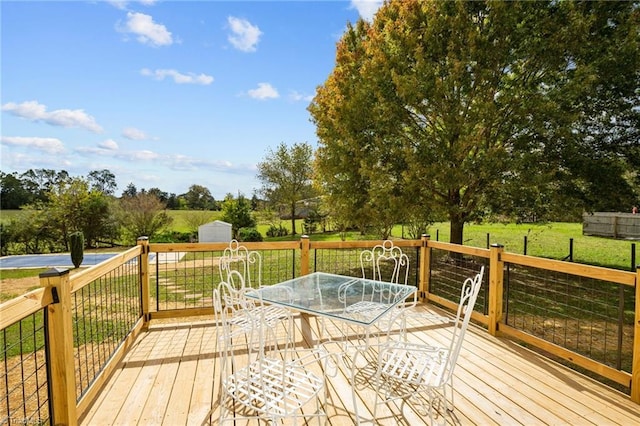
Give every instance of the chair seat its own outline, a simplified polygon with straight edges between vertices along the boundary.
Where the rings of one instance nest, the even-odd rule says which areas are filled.
[[[251,316],[244,313],[238,313],[228,319],[229,323],[236,327],[239,327],[244,330],[248,330],[254,326],[250,322],[256,318],[262,318],[268,326],[272,326],[276,325],[278,320],[287,319],[290,314],[286,309],[270,305],[266,305],[253,308]]]
[[[381,354],[380,374],[388,378],[392,378],[412,385],[429,386],[439,386],[444,377],[449,351],[448,349],[440,348],[429,348],[419,344],[414,344],[403,342],[393,342],[393,344],[383,348]]]
[[[303,365],[298,361],[285,362],[280,359],[264,358],[255,361],[249,365],[241,369],[228,377],[223,384],[226,390],[236,401],[259,414],[264,413],[269,416],[287,416],[299,410],[306,404],[314,399],[324,387],[324,379],[305,369]]]
[[[357,313],[377,311],[382,311],[388,308],[388,305],[379,302],[367,301],[361,301],[353,304],[349,306],[344,310],[349,313]]]

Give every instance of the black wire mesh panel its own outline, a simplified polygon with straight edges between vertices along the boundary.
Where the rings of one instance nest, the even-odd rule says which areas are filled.
[[[141,302],[139,269],[137,258],[121,265],[87,285],[72,294],[72,314],[76,371],[77,395],[78,399],[86,392],[97,376],[102,370],[118,348],[120,344],[132,330],[141,315]]]
[[[474,310],[481,312],[486,315],[488,312],[489,270],[489,264],[488,259],[482,257],[451,252],[446,250],[435,249],[431,249],[431,259],[429,292],[446,299],[457,304],[459,302],[461,289],[466,278],[472,277],[479,273],[482,266],[485,266],[485,272],[483,278],[483,283],[477,298]]]
[[[635,300],[633,287],[565,273],[511,264],[507,264],[507,271],[505,275],[506,324],[555,344],[566,348],[616,369],[631,372],[633,343]]]
[[[45,349],[46,331],[46,310],[42,309],[3,329],[0,333],[0,346],[2,350],[2,370],[0,374],[0,425],[50,424],[49,392],[47,373],[47,365]]]

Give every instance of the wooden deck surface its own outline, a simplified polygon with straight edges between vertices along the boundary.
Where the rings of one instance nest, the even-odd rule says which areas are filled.
[[[448,425],[640,425],[640,406],[632,402],[629,397],[504,339],[493,338],[483,329],[471,326],[465,340],[455,372],[455,410],[444,417]],[[212,320],[189,320],[172,323],[153,323],[148,332],[142,334],[81,421],[81,425],[217,425],[217,381],[215,377],[219,360],[215,345],[215,326]],[[349,371],[342,367],[338,375],[328,379],[329,397],[325,409],[329,425],[353,425],[355,421]],[[402,409],[392,403],[379,409],[377,419],[366,424],[391,425],[420,425],[429,423],[428,417],[408,405]],[[411,340],[445,344],[451,326],[427,324],[412,320],[409,325]],[[370,419],[375,390],[365,384],[358,387],[358,409],[362,417]],[[435,309],[430,304],[415,308],[426,313]]]

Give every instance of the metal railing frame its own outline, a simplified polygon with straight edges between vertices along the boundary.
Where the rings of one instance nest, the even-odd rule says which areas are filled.
[[[513,338],[544,350],[623,385],[628,386],[631,400],[640,404],[640,284],[640,265],[634,273],[508,253],[499,245],[493,244],[489,250],[433,241],[426,234],[419,240],[401,240],[394,242],[403,249],[416,250],[418,291],[420,301],[437,303],[447,308],[455,308],[458,302],[430,293],[432,249],[451,252],[454,258],[466,255],[488,262],[488,284],[484,312],[474,311],[473,319],[486,327],[491,335]],[[48,383],[50,391],[51,423],[74,425],[89,406],[139,333],[143,331],[153,318],[182,317],[192,315],[212,314],[210,307],[153,311],[151,301],[149,263],[149,253],[215,251],[224,249],[227,243],[173,244],[150,244],[146,238],[140,238],[137,246],[122,254],[70,277],[68,270],[55,269],[42,274],[40,278],[43,288],[0,305],[0,325],[2,330],[41,309],[47,309],[47,317]],[[632,369],[630,373],[607,366],[505,324],[503,311],[505,303],[504,278],[505,267],[508,263],[581,276],[635,288],[634,336]],[[112,357],[92,381],[91,387],[78,398],[76,394],[72,316],[72,294],[117,267],[134,258],[139,262],[140,307],[141,311],[139,320]],[[264,243],[245,243],[249,250],[292,250],[300,255],[291,274],[307,274],[311,271],[313,252],[325,249],[354,249],[369,248],[382,241],[312,242],[305,235],[299,241]]]

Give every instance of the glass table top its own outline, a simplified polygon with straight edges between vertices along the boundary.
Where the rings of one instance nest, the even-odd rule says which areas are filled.
[[[250,291],[245,295],[250,298],[312,314],[364,325],[369,325],[375,322],[417,290],[413,286],[319,272],[299,277],[277,284]]]

